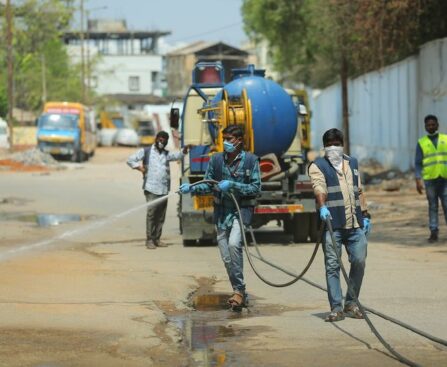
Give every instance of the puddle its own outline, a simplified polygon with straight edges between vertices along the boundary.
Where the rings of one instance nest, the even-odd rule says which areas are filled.
[[[230,311],[227,302],[230,294],[208,293],[210,294],[193,295],[191,301],[194,311],[187,314],[168,316],[168,320],[172,323],[180,330],[187,348],[188,348],[193,362],[192,366],[197,367],[216,367],[232,365],[236,365],[237,357],[229,350],[238,350],[233,348],[229,348],[229,343],[237,343],[239,339],[251,332],[256,331],[230,324],[233,320],[249,316],[249,312],[245,309],[240,313]]]
[[[258,298],[251,294],[249,300],[249,309],[243,309],[241,313],[231,311],[227,304],[230,293],[217,293],[212,290],[212,282],[200,278],[198,290],[189,297],[189,304],[195,311],[178,313],[174,307],[160,303],[159,307],[165,311],[169,322],[177,327],[183,337],[184,346],[188,349],[191,357],[191,367],[213,367],[247,365],[247,361],[241,352],[244,342],[270,330],[268,326],[243,326],[238,320],[249,318],[279,315],[287,311],[300,310],[314,310],[314,307],[289,307],[258,302]]]
[[[22,198],[14,197],[5,197],[7,198],[0,199],[0,204],[6,204],[13,205],[22,206],[28,203],[32,202],[32,200]]]
[[[96,218],[93,216],[83,216],[76,214],[38,214],[31,212],[0,212],[0,221],[16,221],[30,223],[35,223],[39,227],[46,227],[59,225],[64,223],[73,222],[79,222],[88,220]]]
[[[228,310],[227,299],[228,301],[229,295],[227,294],[221,294],[213,293],[215,294],[210,294],[194,295],[192,300],[192,304],[193,308],[197,311],[209,311]]]

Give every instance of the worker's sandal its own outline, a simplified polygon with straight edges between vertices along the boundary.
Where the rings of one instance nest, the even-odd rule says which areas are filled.
[[[358,306],[356,304],[352,304],[352,305],[345,306],[344,311],[343,311],[346,317],[348,317],[356,319],[363,319],[364,317]]]
[[[345,319],[344,315],[342,311],[332,311],[325,319],[326,322],[335,322],[340,321]]]
[[[244,294],[239,292],[234,292],[230,298],[229,297],[228,303],[233,311],[240,312],[244,306],[245,307],[246,307]]]

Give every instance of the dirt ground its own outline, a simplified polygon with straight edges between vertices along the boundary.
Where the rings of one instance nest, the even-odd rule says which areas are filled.
[[[325,293],[301,281],[289,288],[272,288],[259,281],[246,263],[245,271],[251,302],[249,309],[237,315],[228,311],[224,303],[231,290],[216,247],[182,247],[176,215],[177,195],[170,196],[163,238],[171,246],[154,250],[144,248],[144,208],[139,208],[144,203],[139,172],[131,171],[124,163],[133,148],[101,148],[89,162],[78,164],[63,161],[65,169],[24,171],[0,169],[0,366],[315,366],[399,366],[373,335],[364,321],[348,319],[336,324],[325,323],[323,319],[329,309]],[[427,204],[425,198],[415,193],[413,181],[399,181],[400,191],[385,191],[382,184],[366,186],[366,193],[373,220],[373,231],[369,240],[367,270],[362,290],[362,302],[438,337],[447,339],[447,319],[444,314],[447,301],[447,227],[441,219],[439,244],[427,244]],[[405,356],[424,366],[447,366],[447,349],[372,315],[372,320],[389,343]],[[263,254],[268,258],[297,272],[305,265],[313,248],[313,244],[291,244],[290,238],[273,225],[256,232]],[[48,227],[37,226],[37,219],[48,214],[69,214],[79,217],[76,221]],[[316,283],[325,284],[321,250],[306,277]],[[260,271],[275,282],[291,279],[262,264],[258,264]],[[177,184],[178,164],[172,164],[173,184]]]

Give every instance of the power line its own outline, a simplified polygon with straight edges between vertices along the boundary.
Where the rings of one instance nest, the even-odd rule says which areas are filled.
[[[242,24],[243,23],[241,20],[240,22],[234,23],[218,28],[206,31],[196,34],[181,38],[182,39],[175,39],[170,41],[173,41],[178,42],[186,40],[193,38],[202,36],[217,32],[223,30],[231,28]]]

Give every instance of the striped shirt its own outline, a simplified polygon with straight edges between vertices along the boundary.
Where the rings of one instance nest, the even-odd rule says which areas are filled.
[[[225,157],[222,172],[222,180],[228,180],[234,182],[230,192],[234,194],[237,199],[243,196],[255,196],[261,191],[261,182],[259,164],[257,161],[250,175],[249,183],[245,183],[245,177],[244,166],[246,154],[242,151],[231,164],[227,164]],[[231,196],[227,193],[222,193],[222,210],[220,211],[217,225],[219,229],[225,230],[231,228],[233,221],[237,216],[237,211]],[[212,191],[212,187],[207,184],[200,184],[195,187],[195,192],[199,194],[208,193]],[[209,164],[204,179],[207,180],[216,180],[215,173],[211,164]]]
[[[173,152],[168,152],[164,149],[161,153],[154,145],[151,148],[148,167],[146,172],[147,178],[143,189],[151,193],[158,195],[166,195],[169,191],[170,177],[169,162],[179,160],[185,155],[181,151]],[[128,157],[127,164],[134,169],[140,167],[144,158],[144,147]]]

